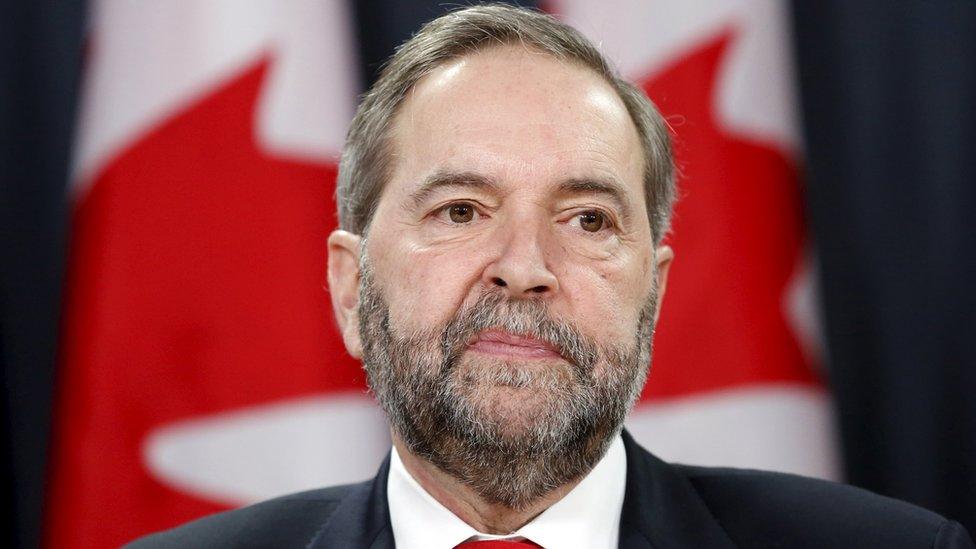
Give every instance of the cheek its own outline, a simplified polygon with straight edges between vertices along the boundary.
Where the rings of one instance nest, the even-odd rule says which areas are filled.
[[[650,274],[644,275],[642,261],[627,261],[610,260],[578,265],[567,270],[564,287],[573,316],[581,329],[591,334],[600,341],[631,345],[641,310],[650,287],[649,280]]]
[[[392,328],[401,332],[422,330],[443,326],[459,309],[478,278],[478,257],[465,256],[463,261],[458,259],[457,254],[438,252],[410,247],[405,247],[396,252],[397,259],[384,267],[385,275],[383,285],[389,302]]]

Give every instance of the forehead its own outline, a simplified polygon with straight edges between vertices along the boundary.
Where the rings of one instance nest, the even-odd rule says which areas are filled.
[[[589,69],[522,46],[500,46],[456,59],[435,69],[416,85],[399,110],[393,129],[394,170],[390,185],[405,192],[435,171],[462,171],[479,173],[505,183],[539,186],[565,178],[609,177],[625,183],[638,201],[643,202],[643,158],[637,131],[620,97],[602,77]]]

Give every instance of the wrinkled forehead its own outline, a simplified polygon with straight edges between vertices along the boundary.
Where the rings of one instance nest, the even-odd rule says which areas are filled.
[[[450,61],[433,70],[416,84],[399,109],[391,130],[392,176],[388,183],[405,192],[435,171],[461,171],[479,173],[503,182],[524,181],[542,182],[599,175],[623,181],[643,201],[643,159],[638,132],[622,100],[601,75],[575,62],[557,59],[551,55],[523,46],[499,46]]]

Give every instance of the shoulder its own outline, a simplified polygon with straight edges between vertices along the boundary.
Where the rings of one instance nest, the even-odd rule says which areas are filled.
[[[221,548],[228,547],[278,547],[292,539],[296,545],[304,546],[325,524],[343,499],[354,490],[367,484],[363,483],[314,490],[284,496],[242,508],[208,516],[169,530],[150,535],[134,541],[126,546],[133,549],[202,547]]]
[[[723,529],[741,546],[804,547],[880,546],[889,547],[972,547],[966,532],[959,524],[919,507],[848,485],[787,474],[751,470],[674,465],[693,485]]]

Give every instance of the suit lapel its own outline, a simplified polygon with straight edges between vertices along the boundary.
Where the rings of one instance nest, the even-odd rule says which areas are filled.
[[[733,543],[712,515],[689,480],[672,467],[641,448],[625,430],[622,434],[627,456],[627,481],[620,528],[620,548],[632,549],[652,547],[657,549],[674,548],[735,548]]]
[[[627,456],[627,482],[621,519],[619,547],[623,549],[652,548],[658,549],[683,548],[734,548],[735,546],[711,514],[689,480],[669,465],[643,450],[625,430],[622,434]],[[356,549],[391,549],[395,546],[390,521],[386,490],[389,467],[388,455],[373,480],[352,487],[325,524],[307,545],[308,549],[323,549],[333,547]]]
[[[377,474],[372,480],[354,486],[340,502],[337,508],[315,536],[307,545],[307,549],[320,549],[340,547],[354,549],[391,549],[395,546],[393,537],[386,494],[387,482],[390,464],[389,454],[381,466]]]

